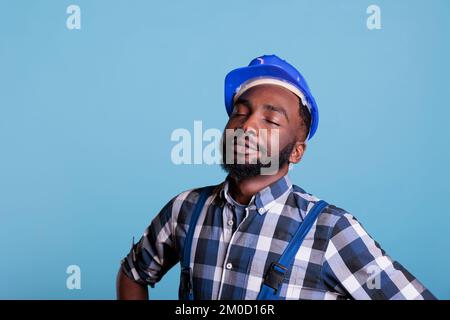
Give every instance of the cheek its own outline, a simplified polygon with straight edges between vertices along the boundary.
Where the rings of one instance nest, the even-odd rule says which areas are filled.
[[[229,134],[233,132],[237,129],[237,126],[233,123],[234,122],[230,119],[226,124],[224,129],[222,133],[222,137],[225,138],[227,133]]]
[[[225,127],[225,129],[237,129],[239,126],[239,122],[238,120],[234,118],[230,118],[227,123]]]
[[[261,139],[267,146],[270,156],[274,151],[274,154],[278,154],[288,143],[290,143],[291,138],[284,129],[276,129],[274,130],[270,130],[267,135],[267,136],[266,140],[265,138]]]

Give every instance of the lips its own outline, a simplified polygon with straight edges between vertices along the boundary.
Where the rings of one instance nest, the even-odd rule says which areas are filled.
[[[241,159],[245,157],[246,158],[258,158],[266,153],[268,149],[265,142],[268,140],[266,139],[261,139],[261,137],[255,136],[238,136],[237,137],[233,137],[228,141],[232,142],[233,150],[234,155]]]

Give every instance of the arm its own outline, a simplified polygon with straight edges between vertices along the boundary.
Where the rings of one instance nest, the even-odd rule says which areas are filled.
[[[385,300],[408,300],[437,299],[422,284],[399,263],[391,259],[379,245],[373,240],[356,219],[351,215],[345,212],[337,221],[333,228],[325,255],[323,274],[329,286],[353,299],[366,300],[378,299]]]
[[[127,277],[122,270],[120,267],[117,277],[116,284],[117,300],[148,300],[148,289],[147,285],[143,285],[136,282]]]
[[[173,221],[172,210],[178,211],[180,207],[173,207],[176,197],[167,203],[147,228],[138,243],[134,244],[126,257],[122,260],[120,269],[117,276],[116,283],[116,293],[118,299],[148,299],[148,286],[153,287],[172,266],[178,262],[178,256],[173,233]]]

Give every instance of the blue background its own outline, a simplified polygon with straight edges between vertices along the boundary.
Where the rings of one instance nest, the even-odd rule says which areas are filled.
[[[448,205],[450,110],[448,101],[450,65],[450,2],[445,0],[421,1],[342,0],[338,1],[188,1],[108,1],[104,0],[42,1],[0,1],[0,298],[77,299],[115,299],[115,278],[120,259],[129,251],[132,236],[139,237],[162,206],[173,196],[186,189],[220,182],[226,174],[217,166],[199,165],[174,165],[170,158],[172,131],[177,128],[193,129],[193,120],[203,120],[203,128],[224,128],[227,118],[223,102],[223,78],[233,68],[245,65],[257,55],[275,53],[298,67],[306,78],[318,103],[321,117],[318,132],[309,144],[304,160],[291,171],[292,180],[306,190],[352,212],[391,256],[402,263],[440,298],[450,298],[450,219]],[[177,298],[179,267],[174,267],[150,294],[152,298]],[[72,263],[81,267],[81,290],[67,290],[66,285],[66,267]],[[371,3],[381,7],[382,29],[369,31],[366,26],[367,8]],[[72,3],[81,7],[81,30],[68,30],[66,9]]]

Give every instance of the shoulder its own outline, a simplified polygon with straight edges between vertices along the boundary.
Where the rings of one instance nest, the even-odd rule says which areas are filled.
[[[208,198],[206,199],[207,203],[215,198],[221,190],[223,186],[223,182],[219,184],[199,187],[196,187],[189,189],[183,191],[174,196],[166,205],[167,209],[170,211],[173,218],[177,219],[177,216],[181,214],[185,215],[191,211],[197,203],[199,199],[202,192],[207,192]]]
[[[348,228],[355,228],[357,229],[362,228],[355,216],[345,209],[340,207],[325,199],[322,199],[312,194],[307,192],[302,188],[296,185],[293,185],[293,192],[294,198],[302,214],[306,215],[310,209],[314,206],[315,203],[321,200],[325,200],[328,204],[323,210],[318,219],[317,225],[328,229],[328,237],[332,237]]]
[[[202,192],[207,192],[208,197],[213,197],[217,195],[221,190],[222,185],[223,187],[223,182],[219,184],[199,187],[196,187],[182,191],[170,200],[175,204],[182,205],[188,203],[195,204],[198,200]]]

